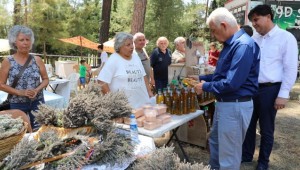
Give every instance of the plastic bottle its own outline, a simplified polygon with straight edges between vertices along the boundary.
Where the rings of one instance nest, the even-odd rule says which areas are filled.
[[[130,117],[130,134],[131,140],[134,144],[138,144],[140,142],[138,137],[138,133],[137,122],[134,114],[131,114]]]

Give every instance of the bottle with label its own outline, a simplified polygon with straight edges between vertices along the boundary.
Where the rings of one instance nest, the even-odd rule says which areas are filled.
[[[137,144],[141,141],[139,139],[138,136],[138,131],[137,122],[134,114],[131,114],[130,117],[130,135],[132,143]]]

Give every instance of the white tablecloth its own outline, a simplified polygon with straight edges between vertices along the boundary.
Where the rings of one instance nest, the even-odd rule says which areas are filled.
[[[156,129],[152,130],[147,130],[141,127],[138,128],[138,130],[139,134],[140,134],[154,138],[160,137],[167,132],[172,130],[195,118],[199,116],[204,113],[202,110],[197,110],[196,112],[183,115],[171,115],[172,119],[172,121]],[[117,127],[124,129],[129,129],[129,125],[122,124],[116,123]]]
[[[59,95],[64,97],[64,103],[63,101],[64,107],[67,107],[69,103],[71,90],[70,89],[70,81],[67,79],[57,79],[55,80],[49,81],[49,86],[51,86],[54,90],[55,88],[55,93]],[[47,87],[47,90],[51,90],[51,91],[53,90],[49,87]]]
[[[72,73],[74,73],[77,71],[72,68],[76,65],[78,65],[78,62],[76,61],[55,61],[55,74],[59,76],[59,77],[66,78]]]
[[[44,91],[44,95],[45,103],[46,104],[55,108],[64,108],[64,97],[61,96],[48,91]],[[8,94],[6,92],[0,91],[0,103],[1,103],[5,100],[6,100]]]

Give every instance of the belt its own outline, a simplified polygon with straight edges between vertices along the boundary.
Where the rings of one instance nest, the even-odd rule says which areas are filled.
[[[217,98],[215,99],[219,102],[245,102],[253,100],[252,99],[252,97],[248,96],[244,96],[246,97],[242,97],[237,99],[227,99]]]
[[[259,83],[259,87],[270,87],[275,85],[279,85],[282,83],[280,82],[276,82],[274,83],[269,82],[265,83]]]

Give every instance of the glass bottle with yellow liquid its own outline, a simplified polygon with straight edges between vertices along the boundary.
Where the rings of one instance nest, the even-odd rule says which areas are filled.
[[[164,102],[164,98],[162,93],[161,90],[158,90],[158,93],[156,97],[156,104],[163,104]]]
[[[198,104],[197,101],[197,96],[195,91],[193,87],[191,90],[190,96],[191,104],[190,111],[191,113],[196,111],[196,104]]]

